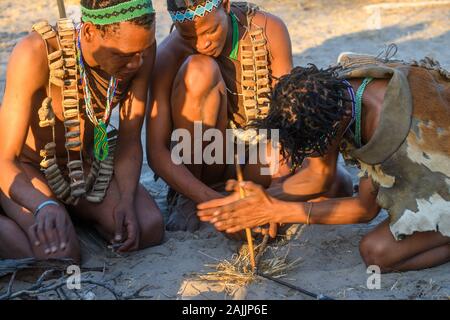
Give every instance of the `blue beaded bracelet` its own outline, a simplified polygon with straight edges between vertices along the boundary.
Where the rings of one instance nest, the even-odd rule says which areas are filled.
[[[42,210],[45,207],[49,205],[54,205],[59,206],[59,203],[55,201],[51,200],[47,200],[47,201],[42,202],[37,208],[34,213],[35,218],[41,209]]]

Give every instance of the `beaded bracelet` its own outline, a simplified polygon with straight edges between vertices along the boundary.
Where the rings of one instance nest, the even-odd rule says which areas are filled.
[[[59,205],[59,203],[53,200],[48,200],[43,202],[38,206],[33,215],[36,217],[40,211],[41,210],[47,206],[52,205],[60,206]]]

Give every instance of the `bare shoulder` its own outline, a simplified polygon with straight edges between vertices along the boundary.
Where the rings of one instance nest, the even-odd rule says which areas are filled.
[[[11,76],[25,76],[33,80],[33,83],[37,85],[35,87],[31,82],[29,86],[36,88],[45,85],[46,81],[48,78],[48,74],[47,53],[45,44],[40,35],[35,32],[33,32],[28,35],[18,42],[11,54],[8,66],[8,78]]]
[[[165,38],[162,43],[158,45],[157,54],[157,64],[162,64],[165,66],[173,66],[179,64],[176,62],[184,61],[186,57],[194,53],[193,49],[192,49],[178,33],[177,30],[175,30]]]
[[[36,102],[38,91],[44,90],[48,80],[48,68],[45,44],[39,34],[33,32],[19,41],[13,50],[8,63],[6,78],[6,85],[0,120],[2,126],[6,126],[11,123],[11,119],[17,120],[15,129],[20,130],[26,130],[22,120],[28,119],[29,114]]]
[[[39,34],[35,32],[31,32],[31,33],[18,42],[13,51],[11,57],[18,56],[21,58],[29,58],[24,60],[24,62],[28,62],[33,61],[34,63],[43,64],[47,65],[46,48],[45,44],[43,40]]]
[[[268,43],[268,49],[271,55],[272,61],[272,74],[276,79],[287,73],[289,73],[292,68],[293,63],[292,54],[292,45],[288,30],[282,19],[272,14],[261,11],[258,11],[254,19],[254,23],[264,28],[264,32]]]
[[[253,23],[260,26],[264,28],[266,33],[268,37],[274,37],[278,36],[282,34],[288,34],[288,30],[286,25],[283,20],[279,17],[273,14],[263,11],[257,11],[253,20]]]
[[[192,48],[189,47],[175,29],[171,34],[166,37],[162,43],[158,45],[155,64],[153,70],[152,85],[154,92],[170,92],[167,88],[172,86],[172,82],[181,66],[188,56],[194,53]]]

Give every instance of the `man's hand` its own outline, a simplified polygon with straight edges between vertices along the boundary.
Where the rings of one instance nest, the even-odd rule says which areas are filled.
[[[133,251],[139,249],[139,240],[140,236],[139,231],[139,227],[137,219],[133,205],[121,202],[120,201],[114,210],[115,229],[115,233],[114,238],[112,241],[114,243],[123,243],[123,245],[119,247],[118,251],[121,252]]]
[[[66,211],[63,206],[49,205],[39,211],[35,219],[35,223],[30,228],[31,239],[35,246],[43,245],[46,254],[54,253],[59,250],[63,251],[68,245],[69,238],[68,236],[69,224],[70,222]]]
[[[264,191],[264,188],[251,182],[244,182],[240,183],[235,180],[228,180],[226,187],[226,191],[234,191],[231,195],[227,197],[206,202],[198,205],[198,215],[201,221],[211,222],[217,230],[229,233],[234,233],[242,230],[246,228],[254,228],[264,234],[268,232],[271,237],[275,237],[277,230],[275,215],[281,209],[282,203],[271,197]],[[244,199],[240,199],[239,190],[240,187],[244,188],[246,196]],[[269,231],[265,230],[260,226],[270,225]]]

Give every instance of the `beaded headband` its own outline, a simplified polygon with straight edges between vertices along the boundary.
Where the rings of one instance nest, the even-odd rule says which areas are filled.
[[[197,17],[202,17],[211,12],[215,9],[219,7],[222,1],[223,0],[208,0],[203,4],[198,5],[194,8],[190,8],[185,10],[179,11],[168,11],[174,23],[183,23],[187,21],[193,21]]]
[[[130,0],[113,6],[99,9],[89,9],[85,7],[81,6],[82,18],[83,22],[91,22],[97,25],[105,25],[127,21],[148,14],[154,13],[155,11],[152,4],[152,0]]]

